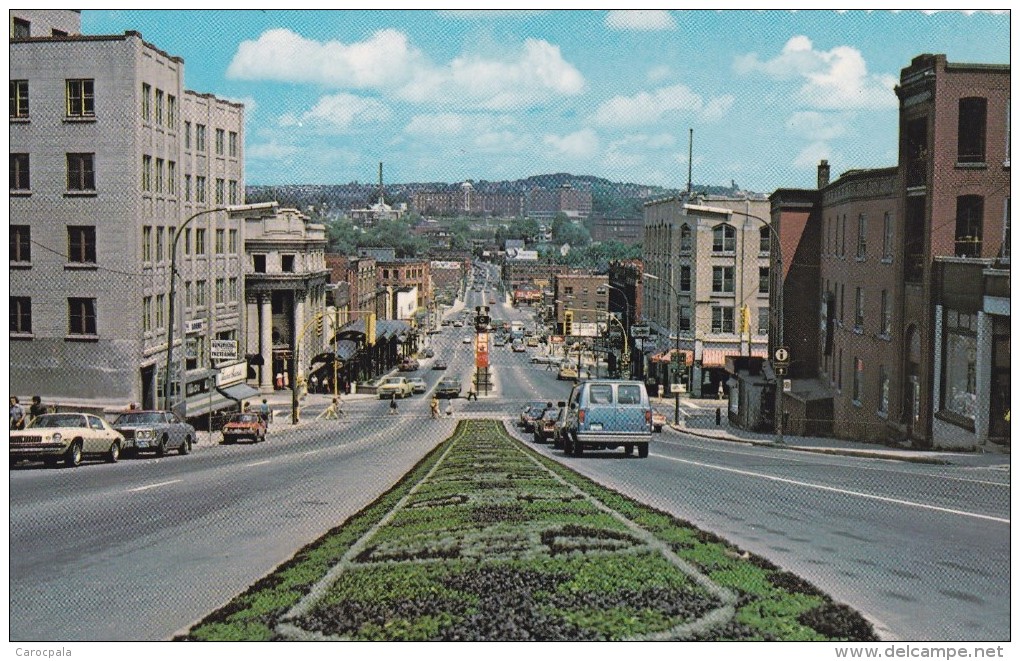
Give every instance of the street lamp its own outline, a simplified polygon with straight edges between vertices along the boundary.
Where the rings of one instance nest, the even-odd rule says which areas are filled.
[[[621,369],[627,369],[627,377],[631,375],[630,369],[631,365],[629,359],[629,351],[627,351],[627,338],[629,334],[629,330],[631,321],[631,311],[629,298],[626,292],[622,288],[609,284],[605,284],[607,288],[618,291],[623,296],[624,304],[624,322],[622,325],[624,336],[624,346],[626,358],[625,364]]]
[[[673,292],[676,298],[676,324],[675,347],[675,361],[679,367],[681,358],[680,349],[680,321],[681,299],[680,294],[670,282],[650,273],[644,272],[641,277],[665,283]],[[674,423],[679,424],[680,415],[679,396],[680,394],[678,390],[675,394],[675,416]],[[675,379],[679,384],[679,373],[675,372]],[[693,390],[689,375],[689,391]],[[683,363],[686,364],[686,359]]]

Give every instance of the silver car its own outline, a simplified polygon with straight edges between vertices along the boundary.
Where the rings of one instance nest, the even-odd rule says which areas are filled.
[[[125,454],[136,454],[142,452],[152,452],[159,456],[163,456],[170,450],[176,450],[182,455],[188,454],[197,438],[196,431],[193,426],[182,420],[174,412],[164,411],[129,411],[120,415],[112,424],[113,428],[120,432],[125,437],[124,448]]]

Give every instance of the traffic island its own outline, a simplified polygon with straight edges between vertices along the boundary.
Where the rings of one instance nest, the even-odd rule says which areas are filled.
[[[834,602],[805,581],[688,524],[607,489],[517,442],[496,420],[466,420],[390,491],[178,638],[182,640],[408,640],[420,641],[757,640],[877,640],[870,624],[856,612]]]

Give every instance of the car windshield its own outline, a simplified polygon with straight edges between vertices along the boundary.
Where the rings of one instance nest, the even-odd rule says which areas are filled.
[[[88,426],[85,416],[78,414],[43,414],[34,419],[28,426],[31,428],[49,428],[86,427]]]
[[[259,416],[255,414],[238,414],[233,417],[231,421],[236,422],[253,423],[259,421]]]
[[[401,379],[397,378],[388,378],[385,383],[388,384],[398,385],[402,382]]]
[[[154,412],[138,412],[136,413],[126,413],[119,416],[114,423],[115,426],[124,425],[155,424],[163,422],[163,417],[162,413]]]

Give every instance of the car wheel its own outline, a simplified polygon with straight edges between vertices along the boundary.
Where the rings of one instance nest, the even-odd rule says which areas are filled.
[[[80,465],[82,458],[82,443],[79,439],[72,442],[65,456],[65,465],[68,467],[76,467]]]
[[[106,458],[108,463],[116,463],[120,456],[120,443],[116,440],[111,446],[107,454]]]
[[[578,457],[582,457],[584,452],[582,444],[576,439],[573,444],[573,456]]]
[[[626,456],[630,456],[633,452],[634,447],[633,444],[628,444],[624,445],[624,453]]]
[[[539,443],[543,440],[541,436],[537,431],[533,433],[533,442],[535,443]]]
[[[181,445],[178,449],[179,454],[183,456],[189,454],[192,448],[192,441],[189,435],[183,441]]]
[[[156,452],[156,457],[161,457],[165,456],[167,449],[168,437],[164,436],[157,447]]]
[[[640,458],[647,458],[649,450],[648,443],[638,445],[638,453]]]

